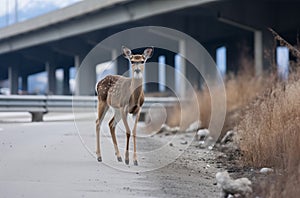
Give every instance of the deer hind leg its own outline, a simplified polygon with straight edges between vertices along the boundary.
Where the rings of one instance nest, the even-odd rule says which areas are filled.
[[[117,157],[117,160],[120,162],[122,162],[122,159],[119,151],[116,137],[115,132],[115,130],[116,126],[121,119],[121,115],[120,110],[115,110],[115,114],[113,118],[110,120],[109,125],[112,138],[113,143],[114,145],[115,153]]]
[[[108,108],[106,103],[102,101],[98,101],[98,110],[97,108],[98,113],[98,117],[96,121],[96,149],[97,159],[99,162],[103,162],[102,161],[100,146],[100,127],[103,119]]]
[[[128,166],[129,162],[129,144],[130,134],[130,130],[127,120],[127,112],[124,111],[124,108],[121,112],[122,114],[122,118],[126,131],[126,139],[127,137],[126,145],[125,158],[125,162]]]
[[[136,117],[133,130],[133,142],[134,148],[133,159],[134,165],[136,165],[137,167],[138,163],[137,159],[136,146],[136,133],[137,125],[140,115],[140,110],[139,110],[136,116]]]

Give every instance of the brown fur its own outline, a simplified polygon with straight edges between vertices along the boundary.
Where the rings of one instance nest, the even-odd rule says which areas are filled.
[[[100,148],[100,126],[103,119],[109,107],[113,107],[115,109],[115,113],[114,117],[110,120],[109,125],[110,130],[115,149],[116,154],[118,161],[122,161],[118,147],[115,132],[115,126],[122,118],[126,131],[126,142],[125,163],[128,164],[129,162],[129,141],[131,133],[127,120],[127,115],[128,113],[136,115],[136,118],[132,132],[133,136],[134,149],[133,156],[134,164],[137,165],[136,142],[136,135],[137,123],[139,119],[140,114],[140,110],[144,102],[143,81],[142,75],[144,68],[145,61],[152,56],[153,48],[147,48],[142,55],[131,55],[131,50],[125,47],[122,47],[123,52],[123,56],[130,61],[133,78],[129,78],[118,75],[109,75],[97,83],[96,88],[97,95],[98,99],[98,117],[96,121],[96,135],[97,145],[96,152],[98,161],[102,161],[101,153]]]
[[[129,113],[136,114],[142,106],[144,101],[144,94],[142,86],[142,81],[137,79],[132,79],[117,75],[109,75],[97,83],[97,92],[98,100],[101,101],[114,108],[119,108],[124,107],[128,104],[127,111]]]

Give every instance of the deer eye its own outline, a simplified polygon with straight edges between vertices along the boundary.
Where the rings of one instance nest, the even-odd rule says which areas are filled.
[[[131,61],[131,64],[144,64],[145,61],[141,61],[137,62],[135,61]]]

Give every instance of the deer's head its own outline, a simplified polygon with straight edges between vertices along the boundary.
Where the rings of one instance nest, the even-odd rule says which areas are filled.
[[[122,46],[122,48],[123,56],[129,60],[131,66],[133,77],[133,78],[138,79],[142,79],[143,77],[143,75],[145,63],[153,54],[154,49],[151,47],[144,50],[143,54],[135,54],[133,55],[130,49],[124,46]]]

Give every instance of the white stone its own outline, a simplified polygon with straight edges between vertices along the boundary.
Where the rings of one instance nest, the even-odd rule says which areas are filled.
[[[233,140],[233,136],[236,135],[236,132],[232,130],[231,130],[229,131],[228,131],[222,139],[220,143],[222,144],[226,144],[228,142],[232,142]]]
[[[265,174],[271,173],[275,171],[273,169],[264,167],[265,168],[261,168],[259,172]]]
[[[202,140],[206,138],[210,133],[208,129],[201,129],[197,131],[197,135],[199,140]]]
[[[199,129],[201,125],[201,122],[198,120],[194,122],[189,125],[189,126],[186,130],[186,132],[190,132],[195,131]]]
[[[180,129],[180,127],[171,127],[166,124],[163,124],[161,127],[160,131],[174,132],[178,132]]]
[[[252,185],[251,181],[247,178],[240,178],[235,180],[231,178],[230,177],[227,171],[223,171],[225,172],[219,172],[216,174],[216,178],[218,186],[222,189],[222,193],[224,197],[228,196],[229,194],[234,195],[234,196],[239,195],[243,197],[252,193],[252,190],[251,185]]]

